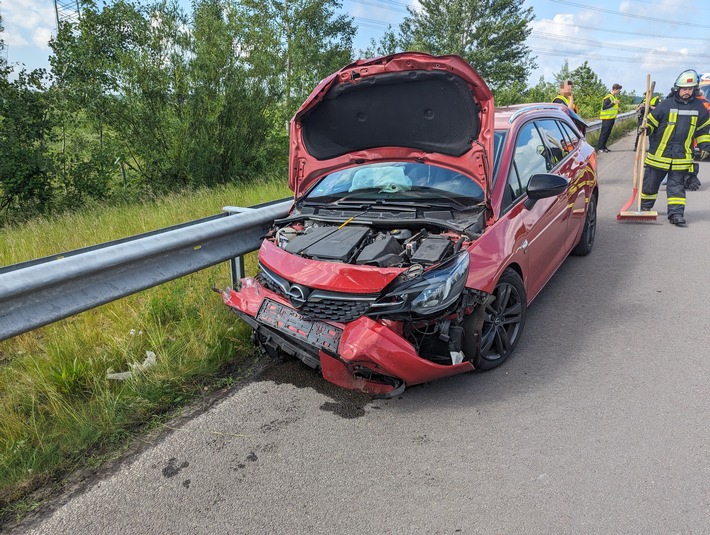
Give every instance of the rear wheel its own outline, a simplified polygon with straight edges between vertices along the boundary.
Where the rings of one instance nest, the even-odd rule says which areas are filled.
[[[596,213],[596,199],[595,195],[591,195],[589,201],[583,230],[579,242],[572,251],[572,254],[576,256],[586,256],[591,252],[594,242],[596,230],[596,224],[597,220]]]
[[[525,323],[527,308],[526,293],[521,279],[517,272],[512,269],[508,268],[503,273],[497,284],[493,293],[495,299],[486,307],[481,335],[480,354],[473,366],[479,371],[485,371],[495,368],[507,360],[521,338]]]

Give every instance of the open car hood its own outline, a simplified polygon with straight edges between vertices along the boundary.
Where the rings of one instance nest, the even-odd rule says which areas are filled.
[[[415,161],[449,167],[473,179],[486,191],[490,191],[493,138],[493,97],[483,78],[460,56],[434,56],[422,53],[406,52],[368,60],[358,60],[324,79],[313,91],[294,116],[290,126],[289,185],[298,199],[313,183],[326,174],[345,167],[376,161]]]

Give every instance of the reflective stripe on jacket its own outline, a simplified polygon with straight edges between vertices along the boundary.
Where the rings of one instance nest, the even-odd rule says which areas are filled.
[[[650,147],[644,162],[650,166],[666,170],[687,170],[693,165],[692,146],[694,137],[700,149],[710,151],[710,114],[698,99],[693,98],[686,103],[674,96],[663,101],[652,111],[647,115],[647,125],[651,128]]]
[[[602,104],[602,108],[600,112],[600,119],[603,120],[615,119],[618,113],[619,106],[618,103],[614,103],[612,106],[604,108],[609,104],[610,104],[616,100],[616,96],[609,92],[604,98]]]

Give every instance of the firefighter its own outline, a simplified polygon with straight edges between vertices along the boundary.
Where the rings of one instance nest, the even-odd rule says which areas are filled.
[[[610,152],[610,150],[606,145],[609,138],[619,110],[619,105],[620,101],[618,96],[622,87],[619,83],[613,84],[611,92],[606,95],[603,100],[600,112],[601,125],[601,129],[597,146],[597,152]]]
[[[645,162],[645,169],[641,199],[641,209],[648,211],[654,206],[662,179],[667,176],[667,213],[670,223],[683,227],[686,223],[684,216],[686,201],[684,178],[692,163],[692,143],[695,138],[703,160],[710,156],[710,114],[703,104],[697,99],[699,79],[697,72],[691,69],[682,72],[676,80],[671,97],[664,100],[648,115],[645,127],[650,137],[650,146]]]
[[[636,139],[634,145],[634,151],[636,151],[638,144],[639,138],[643,129],[641,128],[644,116],[646,94],[643,100],[636,109],[638,122]],[[657,95],[655,95],[650,98],[649,105],[649,113],[657,106],[660,101],[660,97]]]
[[[686,190],[696,191],[702,186],[698,176],[699,170],[699,163],[692,163],[685,177],[684,182]],[[710,113],[710,105],[702,90],[699,90],[697,98],[705,107]],[[695,142],[695,148],[697,148],[697,142]],[[694,155],[697,153],[694,149]]]

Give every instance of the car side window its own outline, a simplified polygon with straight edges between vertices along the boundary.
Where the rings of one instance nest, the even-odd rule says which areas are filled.
[[[516,141],[513,162],[513,167],[517,168],[517,173],[521,190],[524,191],[532,175],[538,173],[545,173],[549,170],[548,165],[548,161],[549,157],[547,148],[533,122],[529,122],[520,129]]]
[[[563,122],[560,122],[559,125],[564,133],[565,137],[568,141],[568,146],[570,153],[576,147],[579,141],[579,137],[577,135],[570,126]]]
[[[550,119],[535,121],[546,143],[549,153],[547,164],[548,166],[548,171],[554,167],[569,154],[567,143],[560,129],[558,121]]]
[[[504,205],[507,206],[524,193],[524,188],[522,187],[515,163],[514,161],[511,165],[507,181],[507,187],[504,199]]]

